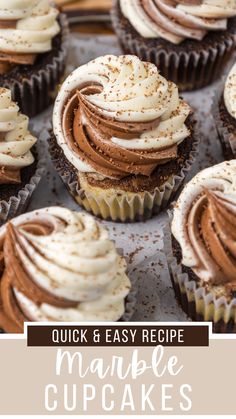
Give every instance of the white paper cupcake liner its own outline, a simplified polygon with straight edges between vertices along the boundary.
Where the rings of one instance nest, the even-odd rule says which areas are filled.
[[[17,216],[24,212],[28,205],[31,197],[36,188],[45,172],[45,159],[42,150],[42,146],[40,138],[37,142],[35,147],[37,156],[37,164],[35,172],[27,184],[25,184],[19,192],[14,197],[14,195],[7,200],[0,200],[0,226],[6,222],[12,218]]]
[[[52,61],[45,65],[45,68],[37,69],[29,75],[29,78],[25,78],[21,81],[15,80],[3,81],[2,87],[5,87],[11,90],[12,94],[12,99],[17,102],[22,112],[32,118],[33,117],[41,112],[49,106],[56,94],[57,87],[60,82],[65,70],[66,59],[68,51],[68,40],[69,30],[68,21],[65,14],[59,14],[59,21],[61,28],[61,43],[56,55],[53,57]]]
[[[213,42],[208,45],[201,48],[201,44],[197,42],[197,48],[187,51],[183,49],[179,52],[175,46],[166,48],[160,46],[157,39],[156,45],[152,46],[148,45],[148,39],[142,38],[137,34],[137,38],[128,32],[125,27],[121,24],[120,17],[120,12],[118,4],[118,0],[113,1],[113,7],[111,12],[112,24],[123,49],[126,54],[132,54],[137,55],[140,59],[154,63],[159,69],[162,75],[166,78],[176,83],[180,90],[192,90],[199,89],[211,83],[219,77],[235,48],[236,41],[232,33],[226,30],[225,38],[219,42]]]
[[[213,97],[212,104],[212,113],[221,144],[224,155],[226,159],[231,159],[236,157],[236,128],[234,133],[230,130],[225,121],[221,118],[219,105],[223,94],[225,82],[226,77],[224,77],[221,82],[220,86],[216,91]],[[234,125],[236,126],[236,120]]]
[[[168,267],[176,297],[183,309],[190,318],[195,321],[211,321],[213,324],[213,331],[216,333],[236,333],[236,298],[232,298],[230,302],[224,297],[216,298],[213,293],[206,291],[205,287],[200,287],[194,280],[190,280],[187,273],[183,272],[182,265],[178,263],[176,258],[173,253],[170,223],[170,221],[163,231],[164,235],[164,251],[166,255]]]

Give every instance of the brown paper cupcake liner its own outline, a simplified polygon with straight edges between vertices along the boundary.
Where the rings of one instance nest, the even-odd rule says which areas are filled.
[[[232,122],[230,120],[232,117],[229,115],[227,115],[227,110],[225,107],[224,112],[227,118],[222,117],[221,113],[220,106],[225,106],[221,102],[223,99],[223,94],[225,82],[225,76],[219,87],[215,93],[212,102],[212,113],[219,138],[221,143],[223,154],[226,159],[232,159],[236,157],[236,120],[235,122],[235,126],[232,126]]]
[[[61,80],[64,73],[68,48],[68,40],[69,28],[67,19],[64,14],[59,14],[59,22],[61,29],[60,39],[57,37],[58,44],[56,52],[46,65],[35,65],[35,71],[31,69],[28,77],[21,77],[20,71],[15,79],[13,76],[7,78],[7,77],[2,80],[0,75],[0,80],[1,86],[10,89],[12,93],[12,100],[18,103],[20,110],[31,118],[43,111],[51,104],[56,94],[57,87]]]
[[[65,167],[65,161],[63,153],[59,156],[55,152],[54,140],[49,141],[49,151],[51,155],[52,161],[55,168],[70,193],[74,198],[78,204],[94,215],[106,220],[111,220],[117,222],[133,222],[146,220],[159,213],[164,209],[172,202],[182,185],[194,162],[198,147],[199,139],[194,137],[192,148],[188,158],[183,165],[179,172],[170,176],[168,180],[159,187],[156,187],[152,193],[147,191],[138,193],[133,192],[117,191],[111,193],[111,188],[108,192],[99,187],[99,193],[94,193],[81,187],[74,168],[66,161],[68,168]]]
[[[45,172],[45,159],[43,155],[42,148],[41,140],[39,139],[35,147],[36,161],[36,168],[34,173],[28,181],[23,185],[22,184],[22,189],[19,190],[16,195],[12,195],[9,199],[4,200],[4,199],[0,200],[0,226],[12,218],[17,216],[23,213],[27,207],[29,203],[31,197],[36,188]]]
[[[167,259],[167,263],[176,298],[184,311],[193,321],[202,321],[213,322],[213,333],[236,333],[236,298],[233,298],[229,303],[225,297],[216,298],[213,293],[206,291],[205,287],[200,287],[194,280],[190,280],[189,275],[183,271],[182,265],[178,263],[173,251],[170,223],[163,229],[164,236],[164,249]]]
[[[199,89],[211,83],[219,77],[235,48],[236,41],[235,36],[235,25],[236,19],[233,20],[232,27],[225,32],[225,37],[220,34],[219,38],[212,41],[210,36],[208,41],[194,43],[193,40],[191,49],[185,46],[175,46],[166,41],[157,39],[152,41],[142,38],[131,26],[127,20],[123,17],[117,0],[115,0],[113,6],[111,13],[112,23],[121,45],[125,53],[137,55],[140,59],[154,63],[166,79],[171,80],[178,85],[179,90],[192,90]],[[192,41],[185,41],[190,43]]]

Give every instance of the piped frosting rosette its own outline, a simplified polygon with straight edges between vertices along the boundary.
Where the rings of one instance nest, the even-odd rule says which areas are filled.
[[[111,14],[113,26],[124,52],[136,55],[143,60],[152,62],[156,65],[163,76],[177,84],[180,90],[193,90],[201,88],[211,83],[219,77],[232,55],[235,48],[235,35],[236,5],[234,0],[191,0],[187,1],[165,0],[114,0]]]
[[[2,73],[8,70],[8,65],[21,64],[33,64],[36,58],[36,55],[50,51],[52,47],[52,40],[60,31],[60,27],[57,21],[58,10],[52,6],[48,0],[22,0],[24,1],[13,0],[9,1],[1,0],[0,3],[0,61]]]
[[[171,226],[171,232],[174,237],[171,241],[169,230],[165,232],[167,236],[165,245],[168,258],[168,263],[177,296],[180,300],[185,311],[195,320],[213,321],[215,331],[236,331],[236,301],[235,297],[236,285],[236,160],[231,160],[206,169],[195,176],[185,187],[174,208]]]
[[[34,162],[34,158],[30,150],[37,141],[35,137],[29,132],[28,127],[29,121],[28,117],[20,113],[17,104],[11,100],[11,94],[10,90],[4,88],[0,88],[0,184],[21,183],[21,177],[20,173],[21,169],[30,165]]]
[[[24,321],[63,321],[67,322],[98,321],[116,321],[122,318],[125,312],[125,300],[130,291],[131,284],[126,274],[126,264],[123,258],[118,255],[113,242],[109,240],[107,231],[101,227],[97,223],[91,216],[58,207],[51,207],[38,210],[19,216],[0,229],[2,279],[1,280],[1,309],[0,322],[4,330],[9,331],[22,332]]]
[[[62,85],[54,107],[53,120],[54,133],[58,144],[68,161],[78,174],[80,184],[82,188],[86,178],[95,180],[112,179],[122,180],[132,175],[150,177],[157,167],[178,158],[178,145],[191,136],[191,132],[185,123],[190,113],[190,107],[179,96],[177,87],[173,82],[169,82],[160,75],[155,65],[145,62],[134,56],[116,56],[108,55],[94,60],[74,71]]]
[[[144,38],[162,38],[174,44],[179,44],[186,39],[192,39],[201,41],[209,31],[227,30],[227,19],[236,16],[236,4],[234,0],[191,0],[187,1],[163,0],[120,0],[120,4],[122,13],[129,21],[135,30]]]

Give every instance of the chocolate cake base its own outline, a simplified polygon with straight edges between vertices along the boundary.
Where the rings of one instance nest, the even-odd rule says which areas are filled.
[[[141,60],[153,62],[157,66],[164,77],[176,83],[180,90],[193,90],[201,88],[211,83],[219,77],[233,53],[236,42],[235,36],[236,28],[236,18],[229,19],[228,24],[228,29],[225,31],[212,31],[207,34],[202,41],[190,40],[184,40],[181,44],[177,45],[171,43],[161,38],[152,39],[144,38],[137,33],[130,23],[123,15],[120,8],[119,0],[115,0],[111,14],[114,29],[119,39],[121,46],[126,54],[132,54],[137,55]]]

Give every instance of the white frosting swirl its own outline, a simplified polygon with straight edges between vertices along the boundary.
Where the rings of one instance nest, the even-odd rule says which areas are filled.
[[[6,28],[0,28],[0,51],[6,52],[23,53],[44,53],[50,51],[52,47],[52,40],[60,31],[59,25],[56,19],[59,13],[57,9],[51,6],[48,0],[0,0],[0,21],[8,20],[13,23],[12,27]]]
[[[34,158],[30,150],[37,140],[28,130],[28,125],[29,121],[28,117],[19,112],[19,107],[11,99],[11,91],[4,88],[0,88],[0,135],[1,139],[0,144],[0,166],[14,168],[23,168],[33,163]]]
[[[225,84],[224,93],[224,99],[225,105],[229,113],[232,117],[236,119],[236,63],[235,63],[230,72],[228,76]]]
[[[202,40],[209,30],[225,30],[227,27],[227,19],[236,15],[236,7],[235,0],[203,0],[201,5],[191,5],[179,4],[175,1],[171,0],[120,0],[120,4],[122,13],[129,21],[136,31],[144,38],[162,38],[172,43],[177,44],[181,43],[185,39],[191,39]]]
[[[186,222],[190,210],[197,197],[203,193],[206,188],[215,191],[220,196],[227,198],[227,201],[234,203],[234,209],[236,204],[236,160],[232,160],[205,169],[197,174],[184,188],[174,208],[173,220],[171,227],[172,233],[173,235],[180,245],[182,250],[182,261],[183,265],[192,268],[196,267],[198,264],[198,258],[194,251],[188,236]]]
[[[108,118],[113,118],[118,121],[138,123],[152,121],[160,117],[160,122],[156,128],[145,132],[138,138],[127,140],[120,138],[112,138],[113,142],[123,148],[136,150],[161,149],[170,145],[178,144],[191,134],[185,125],[185,121],[190,112],[189,106],[179,98],[178,89],[174,83],[168,81],[160,75],[155,65],[147,62],[142,62],[138,57],[129,55],[123,56],[106,55],[76,69],[66,80],[62,85],[54,106],[53,119],[54,132],[58,143],[67,158],[80,172],[94,172],[93,168],[83,162],[75,152],[69,148],[63,133],[62,118],[64,107],[73,92],[86,84],[98,84],[102,86],[102,93],[87,95],[86,100],[96,107],[101,114]]]
[[[78,303],[75,308],[60,308],[44,303],[37,305],[18,290],[14,289],[17,300],[25,314],[32,320],[41,321],[53,320],[58,321],[116,321],[124,314],[124,300],[129,292],[131,285],[126,273],[126,263],[117,253],[114,243],[109,240],[107,231],[98,225],[94,218],[86,214],[74,212],[64,208],[56,207],[51,207],[34,211],[15,218],[11,222],[15,227],[16,240],[15,251],[24,269],[35,283],[44,290],[55,296]],[[37,235],[29,232],[21,225],[26,223],[35,223],[50,226],[51,232],[47,235]],[[7,229],[4,225],[0,230],[0,240],[3,240]]]

